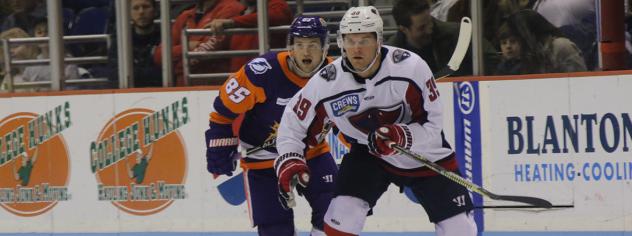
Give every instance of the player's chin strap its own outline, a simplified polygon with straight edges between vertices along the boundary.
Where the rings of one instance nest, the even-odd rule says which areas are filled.
[[[310,77],[314,75],[323,65],[323,64],[325,61],[327,53],[328,47],[324,47],[322,57],[320,62],[313,70],[309,72],[305,72],[305,71],[301,69],[299,65],[290,52],[289,54],[289,58],[293,65],[293,68],[297,70],[302,74],[305,75],[309,75],[306,77]]]
[[[378,57],[381,57],[380,52],[382,45],[383,44],[379,43],[374,57],[372,61],[367,67],[360,71],[359,70],[355,70],[352,65],[348,65],[346,61],[347,61],[346,54],[345,50],[342,50],[342,56],[343,58],[342,63],[345,68],[354,73],[357,74],[363,73],[369,70],[377,61]]]

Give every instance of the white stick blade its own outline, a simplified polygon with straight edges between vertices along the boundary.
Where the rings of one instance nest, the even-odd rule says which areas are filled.
[[[470,44],[471,40],[471,32],[472,30],[471,19],[467,17],[463,17],[460,24],[460,28],[458,41],[453,54],[447,66],[454,71],[456,71],[459,69],[460,65],[466,54]]]

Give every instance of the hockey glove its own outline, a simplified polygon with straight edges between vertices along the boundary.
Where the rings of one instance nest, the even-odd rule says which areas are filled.
[[[207,164],[207,169],[211,174],[220,175],[224,174],[228,176],[231,176],[237,165],[237,161],[240,157],[237,150],[238,146],[238,138],[233,135],[232,129],[231,125],[224,125],[211,122],[210,127],[205,133],[207,148],[206,156]]]
[[[412,145],[412,135],[409,129],[406,125],[394,124],[388,124],[380,127],[371,133],[369,134],[368,141],[369,152],[375,156],[380,157],[384,156],[388,156],[398,154],[396,150],[392,148],[390,144],[392,143],[404,148],[409,149]]]
[[[279,200],[284,209],[288,209],[295,206],[295,197],[293,193],[293,189],[296,188],[300,196],[305,187],[306,188],[309,181],[309,170],[302,155],[297,153],[287,153],[275,159],[275,170],[278,178],[279,190]]]

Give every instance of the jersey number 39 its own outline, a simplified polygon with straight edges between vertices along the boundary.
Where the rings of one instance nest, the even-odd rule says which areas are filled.
[[[243,101],[246,97],[247,96],[251,94],[251,92],[247,89],[239,85],[239,84],[235,78],[231,78],[226,84],[225,86],[226,94],[228,94],[229,99],[235,103],[239,103]]]

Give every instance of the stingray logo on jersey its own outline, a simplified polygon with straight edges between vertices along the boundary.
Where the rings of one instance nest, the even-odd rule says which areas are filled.
[[[187,97],[185,97],[157,111],[144,108],[132,108],[121,112],[107,122],[100,132],[96,140],[91,143],[89,151],[90,155],[91,170],[95,175],[98,183],[97,190],[98,201],[111,201],[114,206],[128,213],[135,215],[150,215],[161,211],[170,205],[174,200],[187,198],[184,185],[187,166],[184,143],[178,129],[190,122]]]
[[[328,65],[319,72],[319,75],[326,81],[331,81],[335,80],[336,74],[336,69],[334,65],[333,64],[329,64],[331,65]]]
[[[393,52],[392,56],[394,63],[398,63],[405,60],[411,56],[412,55],[408,52],[400,49],[398,49]]]
[[[67,187],[70,173],[70,163],[66,144],[62,132],[71,126],[70,104],[68,102],[57,106],[43,114],[38,114],[27,112],[15,113],[0,120],[0,177],[0,204],[4,209],[18,216],[36,216],[51,210],[60,201],[66,201],[71,198]]]
[[[329,104],[333,112],[334,116],[340,117],[341,116],[348,112],[353,112],[358,111],[360,104],[360,100],[358,95],[352,94],[353,95],[348,95],[333,101]]]
[[[249,68],[256,74],[263,74],[267,72],[268,70],[272,69],[272,67],[265,58],[255,58],[249,63],[248,64]]]

